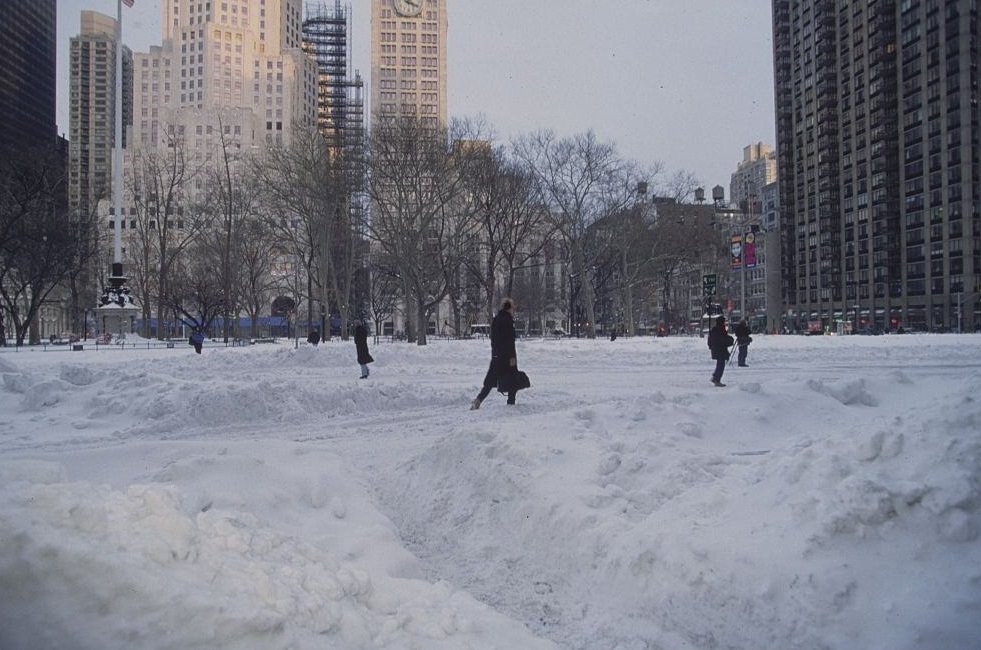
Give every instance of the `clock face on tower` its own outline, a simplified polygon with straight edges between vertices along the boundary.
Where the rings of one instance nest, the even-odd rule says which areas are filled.
[[[394,5],[396,12],[403,16],[416,16],[421,12],[423,0],[394,0]]]

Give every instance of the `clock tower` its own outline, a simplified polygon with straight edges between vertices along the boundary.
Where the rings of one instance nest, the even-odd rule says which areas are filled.
[[[447,27],[446,0],[372,0],[371,35],[371,80],[370,109],[373,121],[383,117],[415,116],[434,126],[447,124],[447,66],[446,61]]]

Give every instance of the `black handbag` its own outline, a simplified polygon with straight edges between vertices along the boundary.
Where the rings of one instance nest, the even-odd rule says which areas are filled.
[[[527,374],[522,371],[515,370],[514,372],[506,373],[499,378],[498,383],[498,391],[502,393],[507,393],[516,392],[523,389],[530,388],[531,384]]]

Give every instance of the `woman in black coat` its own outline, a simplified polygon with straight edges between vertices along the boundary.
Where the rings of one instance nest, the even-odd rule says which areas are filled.
[[[487,372],[484,379],[482,388],[471,404],[471,410],[476,410],[491,391],[503,378],[506,382],[517,377],[517,368],[515,343],[516,337],[513,316],[513,302],[509,299],[505,299],[500,310],[491,323],[491,344],[492,358]],[[516,381],[512,381],[507,385],[508,405],[514,405],[518,386]]]
[[[361,368],[361,379],[366,379],[369,375],[368,364],[373,362],[374,360],[369,353],[367,340],[368,334],[367,328],[363,320],[358,320],[354,332],[354,341],[356,346],[357,356],[357,360]]]

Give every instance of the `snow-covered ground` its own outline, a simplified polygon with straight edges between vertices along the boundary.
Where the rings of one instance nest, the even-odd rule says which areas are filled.
[[[981,335],[896,335],[878,337],[755,337],[747,368],[728,367],[723,390],[708,383],[713,365],[703,339],[520,340],[517,354],[534,385],[510,408],[494,393],[479,411],[468,411],[490,356],[487,341],[437,341],[428,346],[377,343],[370,379],[359,381],[353,342],[332,341],[317,348],[287,344],[229,348],[83,351],[0,350],[0,641],[2,649],[492,649],[875,649],[981,649]]]

